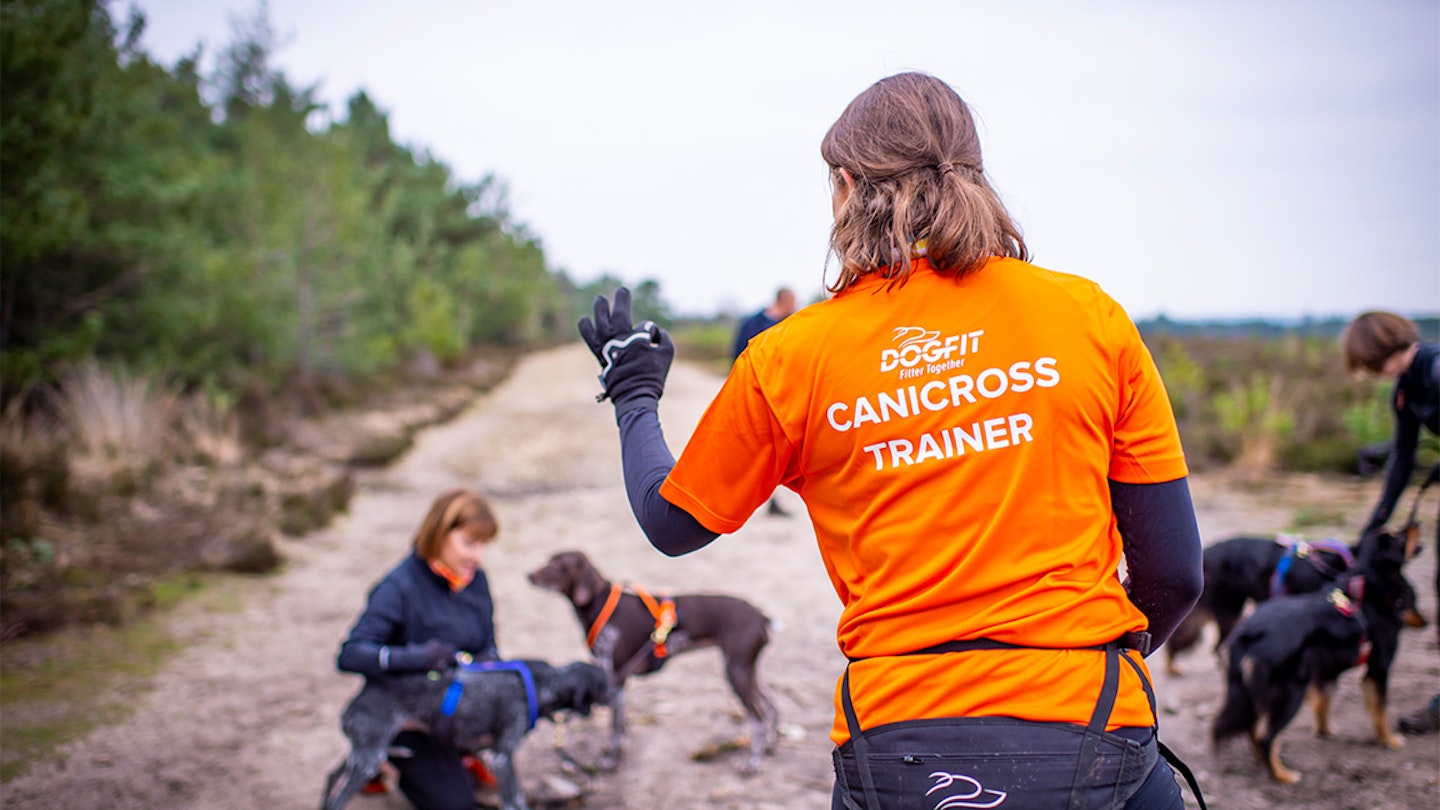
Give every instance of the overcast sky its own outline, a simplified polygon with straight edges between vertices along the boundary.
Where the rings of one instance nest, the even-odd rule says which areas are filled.
[[[820,138],[847,103],[874,81],[896,72],[919,69],[948,81],[970,104],[980,123],[987,172],[1024,231],[1038,265],[1095,278],[1135,317],[1347,316],[1371,307],[1421,314],[1440,312],[1440,5],[1432,0],[1198,0],[1194,2],[1022,0],[728,0],[710,3],[560,0],[270,0],[268,17],[283,40],[274,62],[296,86],[316,85],[336,116],[361,88],[388,114],[395,139],[446,164],[464,181],[492,173],[509,185],[512,211],[541,241],[551,266],[585,282],[606,271],[629,281],[654,278],[681,313],[757,310],[784,283],[809,300],[824,287],[830,209]],[[143,45],[167,67],[200,44],[211,57],[232,39],[232,19],[255,12],[258,0],[138,0],[149,21]]]

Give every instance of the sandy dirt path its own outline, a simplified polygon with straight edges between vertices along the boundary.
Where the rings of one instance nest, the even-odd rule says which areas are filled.
[[[595,404],[595,362],[579,344],[529,356],[508,379],[452,422],[423,432],[412,451],[389,469],[364,473],[349,512],[329,528],[284,545],[288,563],[278,576],[230,581],[238,609],[187,608],[171,620],[185,649],[134,695],[135,712],[121,723],[97,730],[1,788],[5,808],[316,808],[325,775],[346,751],[337,716],[360,680],[334,671],[334,655],[373,582],[406,553],[409,536],[435,493],[454,485],[473,486],[494,499],[502,534],[486,563],[496,600],[500,650],[508,657],[538,657],[560,663],[586,658],[581,631],[563,598],[530,586],[523,576],[558,550],[583,549],[607,575],[659,589],[726,592],[753,601],[780,626],[761,661],[761,672],[782,714],[782,742],[754,777],[738,772],[743,753],[722,751],[747,730],[712,649],[685,654],[652,677],[630,682],[631,747],[618,772],[564,775],[586,792],[578,805],[589,809],[828,808],[831,695],[843,663],[832,638],[838,605],[826,579],[806,519],[757,515],[744,529],[691,556],[673,561],[652,550],[634,524],[621,485],[618,444],[610,407]],[[1207,722],[1219,698],[1220,676],[1207,653],[1188,656],[1184,679],[1157,674],[1163,738],[1192,763],[1217,809],[1440,807],[1440,737],[1412,738],[1401,752],[1379,750],[1367,730],[1356,673],[1346,674],[1337,696],[1336,739],[1316,740],[1308,715],[1297,720],[1285,753],[1306,780],[1290,789],[1268,783],[1242,746],[1211,754]],[[1206,539],[1241,531],[1279,531],[1302,509],[1323,506],[1359,520],[1376,494],[1375,483],[1301,478],[1239,487],[1221,477],[1196,476],[1192,482]],[[1434,628],[1407,632],[1392,689],[1392,716],[1417,706],[1440,687]],[[674,368],[660,414],[672,447],[680,448],[721,379],[711,372],[682,364]],[[520,755],[521,778],[535,804],[542,805],[560,771],[556,727],[543,721],[527,739]],[[583,759],[598,751],[607,729],[608,711],[564,724],[564,744]],[[1434,617],[1433,551],[1412,564],[1425,613]],[[407,806],[394,797],[360,797],[351,810],[387,810]],[[784,503],[799,514],[799,499],[784,491]],[[699,762],[694,753],[723,750]]]

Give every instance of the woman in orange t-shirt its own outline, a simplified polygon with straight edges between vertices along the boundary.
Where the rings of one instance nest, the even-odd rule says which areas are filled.
[[[1200,592],[1200,545],[1174,416],[1152,358],[1124,310],[1091,281],[1031,265],[1023,238],[983,174],[978,138],[967,106],[949,86],[926,74],[904,73],[879,81],[850,104],[821,143],[834,188],[832,244],[841,268],[826,300],[804,308],[750,341],[677,462],[664,443],[656,411],[674,348],[668,334],[648,323],[632,326],[629,293],[623,288],[580,323],[581,334],[602,363],[601,382],[616,408],[628,495],[651,544],[670,555],[687,553],[742,525],[779,485],[794,489],[806,505],[828,573],[843,607],[836,639],[850,662],[836,689],[834,808],[1183,806],[1172,770],[1157,755],[1153,693],[1142,657],[1168,637]],[[1130,580],[1118,578],[1123,555]]]

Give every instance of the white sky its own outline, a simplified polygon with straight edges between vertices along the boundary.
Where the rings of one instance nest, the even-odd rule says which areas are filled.
[[[606,271],[631,282],[654,277],[679,313],[757,310],[784,283],[808,300],[823,288],[830,210],[819,140],[846,104],[875,80],[902,70],[924,70],[954,85],[979,118],[987,172],[1026,234],[1036,264],[1097,279],[1135,317],[1346,316],[1371,307],[1424,315],[1440,312],[1440,5],[1430,0],[1206,0],[1202,2],[1019,0],[731,0],[709,3],[626,0],[269,0],[269,18],[283,40],[274,62],[295,86],[315,85],[338,117],[348,96],[363,88],[389,116],[393,138],[446,164],[464,181],[492,173],[509,184],[512,213],[540,238],[551,266],[585,282]],[[211,57],[232,39],[232,18],[253,13],[259,0],[137,0],[148,16],[145,50],[167,67],[200,44]],[[123,20],[129,0],[115,0],[111,13]]]

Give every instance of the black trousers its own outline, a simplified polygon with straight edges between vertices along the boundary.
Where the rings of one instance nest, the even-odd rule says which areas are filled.
[[[400,771],[399,787],[404,796],[419,810],[473,810],[475,787],[471,776],[462,763],[462,754],[452,747],[441,744],[429,735],[412,731],[403,731],[392,742],[392,746],[409,750],[409,756],[391,755],[390,762]]]

